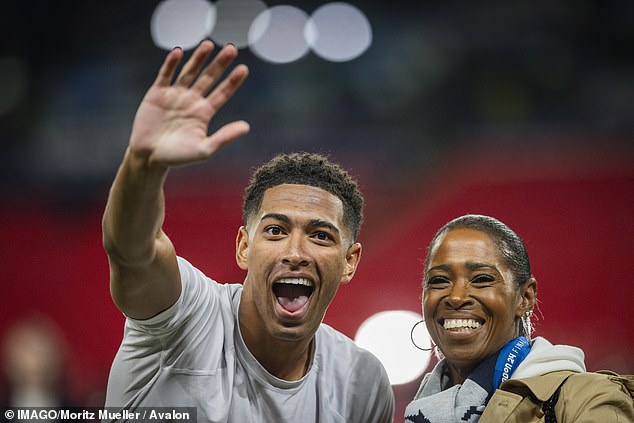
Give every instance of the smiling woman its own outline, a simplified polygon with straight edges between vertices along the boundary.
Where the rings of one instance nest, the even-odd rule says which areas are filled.
[[[576,347],[552,344],[542,337],[531,338],[530,318],[537,300],[537,282],[531,273],[528,255],[521,239],[508,226],[494,218],[478,215],[466,215],[450,221],[438,231],[430,243],[426,260],[422,304],[427,328],[441,359],[432,372],[426,375],[414,399],[406,408],[405,422],[493,422],[634,421],[634,406],[630,396],[618,380],[609,375],[585,372],[583,351]]]

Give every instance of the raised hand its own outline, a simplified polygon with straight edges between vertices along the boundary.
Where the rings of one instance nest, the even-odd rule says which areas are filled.
[[[221,80],[222,75],[237,56],[237,49],[231,45],[224,46],[207,66],[203,66],[215,48],[212,41],[205,40],[197,47],[174,81],[176,69],[183,56],[182,49],[174,49],[167,56],[153,84],[148,91],[137,111],[133,126],[129,147],[130,153],[140,158],[144,158],[149,164],[170,167],[201,161],[210,158],[219,148],[249,132],[249,124],[244,121],[235,121],[227,124],[208,136],[209,123],[218,110],[230,99],[248,75],[248,68],[244,65],[237,65],[225,79]]]

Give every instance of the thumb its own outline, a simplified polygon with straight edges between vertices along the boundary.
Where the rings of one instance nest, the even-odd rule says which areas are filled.
[[[207,157],[210,157],[218,151],[222,147],[249,133],[250,129],[250,125],[245,121],[241,120],[239,121],[235,121],[225,125],[209,136],[205,140],[207,153]]]

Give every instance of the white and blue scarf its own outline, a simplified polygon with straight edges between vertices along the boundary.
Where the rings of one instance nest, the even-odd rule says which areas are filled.
[[[414,400],[408,404],[405,413],[405,423],[455,423],[459,422],[476,423],[484,411],[488,401],[497,387],[508,378],[530,351],[530,343],[526,338],[520,337],[512,340],[503,347],[498,354],[494,354],[480,363],[462,384],[451,386],[446,363],[444,359],[437,364],[431,373],[427,374],[423,380]]]

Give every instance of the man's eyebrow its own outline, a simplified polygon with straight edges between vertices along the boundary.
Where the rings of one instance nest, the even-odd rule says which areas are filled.
[[[283,214],[277,213],[269,213],[262,216],[261,221],[263,221],[267,219],[272,219],[284,222],[285,223],[290,223],[290,221],[289,217]]]
[[[341,232],[338,227],[330,222],[315,218],[309,221],[309,226],[319,228],[325,228],[329,229],[338,234]],[[262,216],[261,221],[268,219],[277,220],[288,224],[292,223],[290,219],[287,215],[278,213],[269,213]]]
[[[312,219],[309,224],[314,227],[326,228],[329,229],[338,234],[340,233],[340,231],[337,226],[329,222],[319,219]]]

